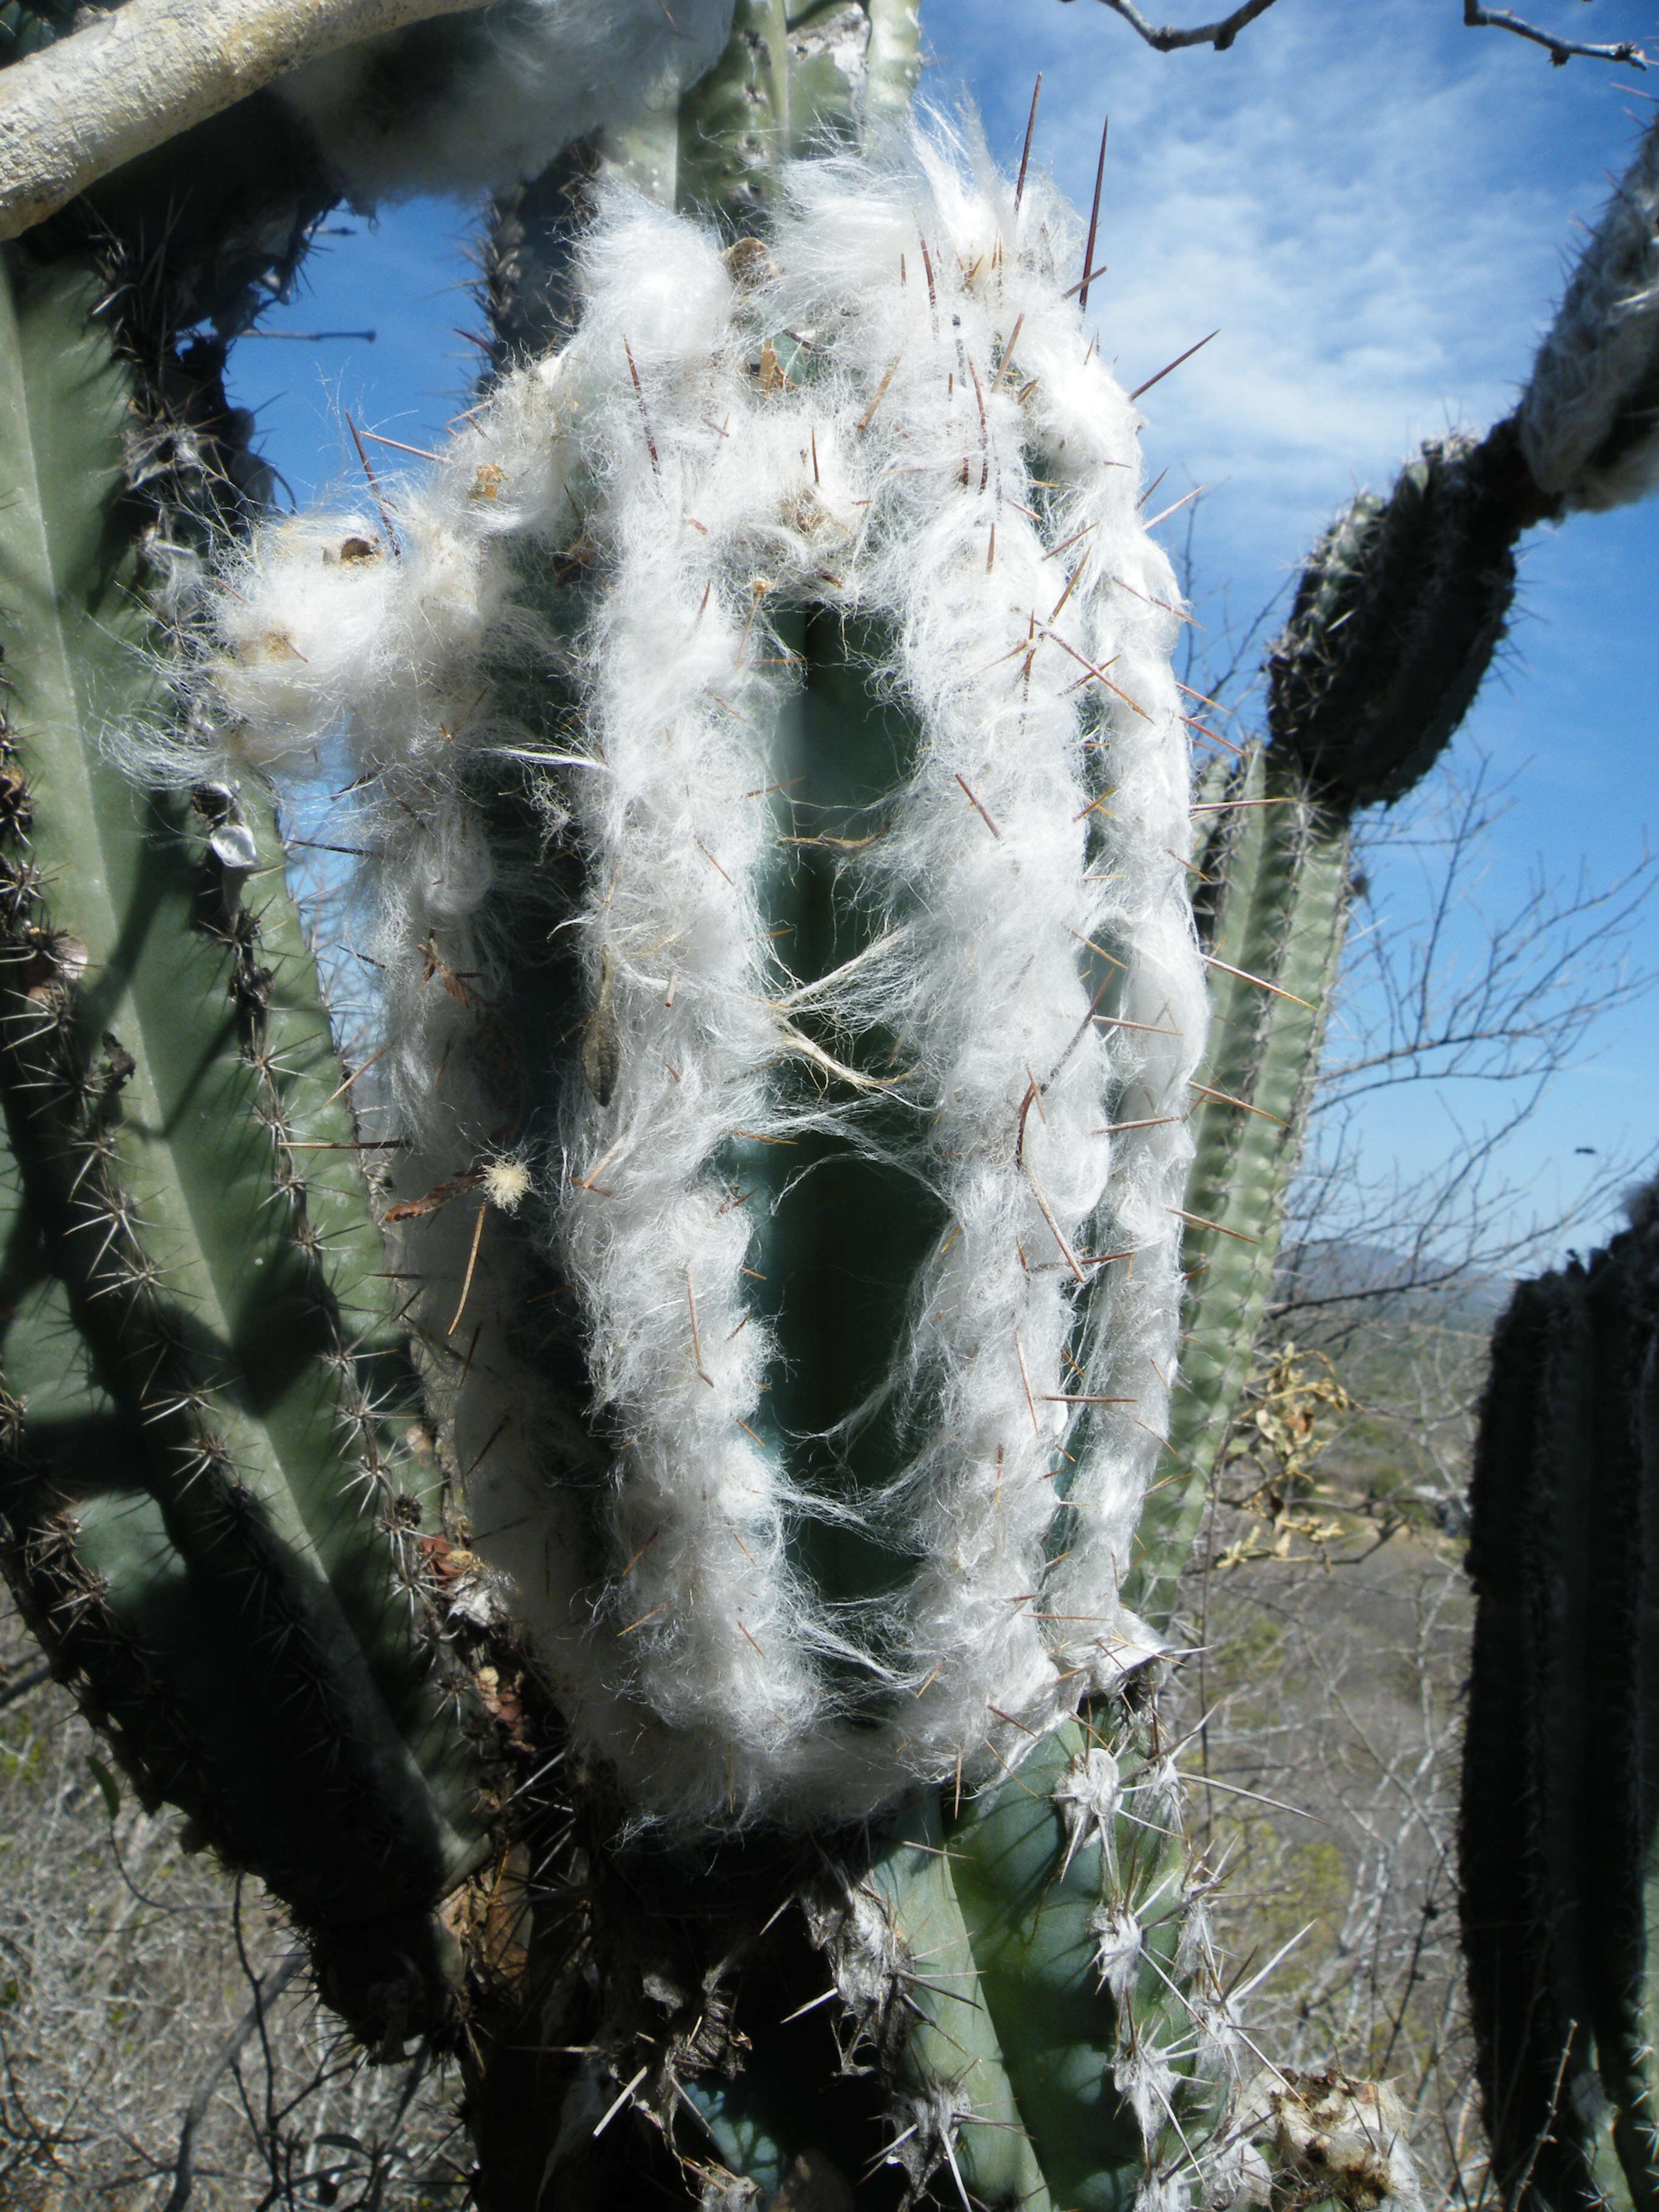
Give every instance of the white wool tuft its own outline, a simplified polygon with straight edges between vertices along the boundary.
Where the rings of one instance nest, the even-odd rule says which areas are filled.
[[[268,529],[224,578],[204,683],[234,764],[302,770],[327,736],[349,749],[353,844],[368,845],[386,1026],[375,1077],[398,1154],[403,1257],[428,1287],[418,1311],[436,1349],[479,1551],[515,1579],[521,1616],[580,1741],[612,1761],[641,1815],[688,1825],[860,1816],[916,1782],[1000,1771],[1090,1693],[1109,1692],[1156,1648],[1116,1595],[1167,1418],[1176,1348],[1187,1087],[1203,1041],[1205,994],[1186,892],[1188,755],[1172,671],[1176,583],[1139,518],[1139,421],[1065,293],[1082,247],[1071,213],[1035,180],[1019,206],[980,155],[936,131],[869,157],[795,164],[759,283],[705,231],[612,185],[582,248],[583,316],[568,349],[503,380],[424,480],[388,490],[387,506]],[[830,1607],[799,1565],[801,1528],[860,1510],[804,1490],[757,1427],[779,1350],[754,1300],[751,1223],[715,1167],[732,1133],[781,1144],[826,1130],[932,1192],[950,1222],[921,1269],[886,1388],[922,1440],[861,1517],[892,1554],[919,1564],[879,1608]],[[811,605],[842,609],[891,641],[872,674],[918,734],[918,753],[843,879],[874,926],[866,951],[816,981],[793,975],[763,909],[793,682],[776,623]],[[574,950],[586,984],[562,1058],[529,1071],[538,1139],[501,1125],[493,1002],[532,947],[503,944],[495,891],[541,838],[550,948]],[[532,1257],[578,1323],[586,1398],[520,1350]],[[578,635],[532,614],[546,575],[579,568],[593,582]],[[817,1039],[897,1036],[900,1072],[877,1087]],[[514,858],[477,794],[512,784],[523,824]],[[1099,1824],[1117,1786],[1109,1762],[1081,1778],[1078,1817]],[[525,697],[563,688],[556,736],[513,719]],[[514,1227],[486,1175],[522,1167]]]
[[[1176,2095],[1183,2081],[1164,2051],[1146,2033],[1120,2049],[1113,2066],[1114,2085],[1136,2117],[1148,2152],[1153,2151],[1172,2119]]]
[[[1516,416],[1525,458],[1539,488],[1569,509],[1605,510],[1638,500],[1659,486],[1659,129],[1650,125],[1577,267],[1557,317],[1541,347]]]
[[[1078,1756],[1054,1788],[1053,1796],[1065,1825],[1066,1838],[1066,1864],[1097,1838],[1103,1852],[1109,1878],[1115,1880],[1113,1845],[1114,1823],[1122,1807],[1123,1791],[1118,1764],[1112,1753],[1102,1747],[1092,1747]]]
[[[1133,2212],[1188,2212],[1192,2202],[1192,2191],[1185,2169],[1178,2167],[1173,2172],[1150,2171],[1137,2191],[1133,2203]],[[1216,2201],[1206,2188],[1204,2202],[1207,2212],[1212,2212]]]
[[[1138,1917],[1127,1903],[1109,1897],[1091,1914],[1090,1929],[1096,1939],[1096,1963],[1097,1973],[1121,2011],[1128,2007],[1140,1972],[1144,1935]]]
[[[647,110],[666,106],[714,65],[731,32],[734,0],[499,0],[475,16],[448,17],[362,42],[307,64],[278,82],[274,90],[311,128],[355,204],[363,205],[415,193],[496,189],[537,176],[565,147],[596,131],[622,126]]]

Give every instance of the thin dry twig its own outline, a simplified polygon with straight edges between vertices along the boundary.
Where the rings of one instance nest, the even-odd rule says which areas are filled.
[[[1487,8],[1475,0],[1464,0],[1463,22],[1466,27],[1497,27],[1544,47],[1557,67],[1575,57],[1609,61],[1643,70],[1649,64],[1644,51],[1636,41],[1584,42],[1564,38],[1529,24],[1507,8]],[[1162,52],[1206,45],[1221,52],[1231,46],[1239,33],[1275,5],[1275,0],[1249,0],[1225,16],[1206,24],[1187,27],[1153,25],[1131,0],[1101,0],[1103,3],[1127,22],[1148,46]]]
[[[1555,66],[1563,66],[1572,57],[1610,61],[1644,70],[1648,64],[1644,52],[1636,41],[1624,40],[1603,43],[1588,43],[1564,39],[1528,24],[1506,8],[1492,9],[1478,4],[1478,0],[1464,0],[1463,22],[1467,27],[1498,27],[1545,47]]]
[[[1187,29],[1173,26],[1154,27],[1130,0],[1103,0],[1103,3],[1128,23],[1146,44],[1161,52],[1208,44],[1219,52],[1229,49],[1240,32],[1275,4],[1275,0],[1247,0],[1222,20]]]
[[[302,1984],[263,1990],[264,2042],[242,2017],[253,1992],[240,1970],[233,1934],[232,1883],[210,1854],[181,1852],[176,1820],[125,1799],[113,1820],[88,1759],[99,1747],[67,1690],[46,1680],[0,1711],[0,1980],[12,1988],[0,2011],[0,2203],[162,2207],[179,2187],[180,2155],[191,2182],[188,2212],[206,2203],[288,2212],[331,2201],[343,2212],[378,2212],[414,2203],[456,2212],[467,2199],[471,2157],[458,2138],[452,2087],[423,2046],[411,2067],[369,2064]],[[244,1883],[245,1947],[260,1974],[292,1948],[281,1914],[252,1881]],[[0,1593],[0,1680],[16,1687],[39,1665],[15,1613]]]
[[[293,1980],[305,1962],[305,1951],[296,1948],[274,1964],[256,1983],[248,2007],[201,2071],[182,2122],[171,2191],[163,2212],[183,2212],[193,2192],[197,2141],[210,2103],[223,2075],[235,2063],[250,2036],[263,2026],[271,2003]]]

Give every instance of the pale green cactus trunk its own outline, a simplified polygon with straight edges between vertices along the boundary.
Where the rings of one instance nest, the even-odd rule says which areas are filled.
[[[1501,423],[1480,444],[1465,437],[1428,444],[1385,499],[1364,494],[1322,538],[1302,577],[1287,629],[1271,651],[1267,742],[1213,768],[1199,793],[1194,908],[1210,971],[1212,1015],[1208,1054],[1194,1089],[1195,1153],[1188,1183],[1184,1250],[1190,1303],[1165,1480],[1149,1498],[1140,1528],[1134,1595],[1149,1620],[1167,1624],[1274,1290],[1285,1195],[1298,1161],[1347,926],[1355,816],[1403,797],[1436,763],[1470,706],[1501,636],[1515,587],[1514,543],[1546,508],[1519,459],[1513,423]]]
[[[1182,1835],[1178,1781],[1164,1769],[1154,1711],[1114,1701],[1048,1737],[1000,1788],[919,1793],[858,1844],[833,1848],[798,1881],[818,1966],[767,1932],[778,1875],[738,1940],[726,1913],[745,1863],[770,1866],[775,1844],[726,1845],[712,1877],[670,1853],[623,1856],[635,1904],[689,1883],[712,1928],[698,2016],[742,1956],[744,1975],[828,2022],[811,1979],[826,1976],[848,2060],[875,2070],[854,2124],[875,2172],[860,2175],[857,2201],[882,2205],[924,2188],[989,2205],[1125,2212],[1154,2176],[1196,2160],[1200,2185],[1216,2155],[1226,2105],[1229,2026],[1205,1931],[1204,1877]],[[758,1140],[733,1147],[732,1172],[757,1217],[749,1256],[757,1283],[817,1282],[812,1304],[767,1310],[787,1352],[763,1416],[769,1443],[824,1434],[878,1382],[902,1324],[908,1279],[951,1225],[933,1200],[829,1137],[781,1151]],[[726,58],[677,119],[632,131],[601,154],[653,195],[716,216],[729,237],[765,239],[778,159],[850,137],[856,106],[866,128],[902,109],[915,70],[915,10],[872,6],[862,83],[817,41],[821,21],[847,38],[848,9],[790,9],[744,0]],[[865,672],[890,651],[887,639],[824,612],[783,625],[803,685],[775,738],[780,829],[799,832],[767,884],[763,928],[788,936],[793,971],[805,985],[866,949],[878,925],[848,895],[844,853],[916,761],[917,732]],[[555,2163],[579,2200],[629,2122],[625,2114],[596,2148],[576,2120],[592,2105],[597,2118],[624,2084],[694,2159],[714,2154],[735,2204],[769,2197],[826,2152],[845,2168],[850,2154],[825,2123],[823,2080],[778,2069],[765,2016],[738,2006],[755,2055],[713,2066],[684,2045],[694,2005],[669,2009],[655,2039],[635,2040],[639,1962],[600,1946],[600,2015],[586,2028],[602,2069],[568,2089]],[[584,191],[584,164],[575,161],[500,205],[487,295],[504,360],[574,325],[558,209]],[[859,1531],[807,1527],[799,1566],[840,1601],[862,1601],[901,1587],[911,1563]],[[802,1473],[879,1488],[902,1458],[906,1440],[878,1421],[838,1462]],[[570,978],[535,958],[508,994],[546,1007],[532,1033],[570,1037]],[[556,1297],[559,1281],[514,1222],[490,1222],[490,1238],[519,1239],[526,1296]],[[556,1905],[538,1920],[531,1972],[555,1980],[570,1939]],[[604,1001],[588,1018],[582,1066],[589,1088],[617,1079],[600,1042]],[[837,1044],[873,1079],[892,1066],[890,1039]],[[884,2172],[875,2117],[886,2106],[891,2150]],[[573,629],[581,617],[554,601],[555,620]]]

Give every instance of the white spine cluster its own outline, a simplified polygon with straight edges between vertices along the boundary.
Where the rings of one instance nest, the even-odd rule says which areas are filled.
[[[1659,485],[1659,125],[1650,129],[1577,264],[1553,325],[1543,342],[1517,416],[1524,458],[1539,488],[1568,510],[1605,510],[1640,500]]]
[[[1175,580],[1139,517],[1138,421],[1065,291],[1081,246],[1070,214],[1041,185],[1014,195],[956,143],[918,135],[885,156],[798,164],[763,254],[611,190],[582,252],[584,313],[570,346],[500,384],[428,477],[360,509],[267,530],[223,580],[206,688],[240,763],[291,772],[343,733],[378,920],[386,1027],[378,1070],[427,1326],[466,1355],[452,1415],[479,1548],[502,1569],[580,1741],[611,1759],[644,1814],[689,1822],[859,1815],[916,1779],[994,1769],[1149,1652],[1117,1599],[1142,1495],[1164,1433],[1176,1342],[1187,1085],[1202,1042],[1204,992],[1187,898],[1188,749],[1172,671]],[[805,1491],[756,1429],[775,1344],[752,1303],[750,1221],[714,1168],[734,1132],[783,1141],[810,1126],[891,1157],[950,1217],[915,1285],[889,1389],[927,1417],[926,1440],[872,1508],[882,1539],[921,1562],[872,1642],[791,1563],[801,1518],[849,1510]],[[793,976],[762,909],[777,836],[775,739],[792,683],[775,620],[805,604],[871,618],[891,647],[872,672],[918,731],[916,758],[846,880],[877,925],[867,951],[825,978]],[[526,1144],[491,1102],[489,1006],[513,958],[491,915],[497,860],[465,781],[508,757],[553,840],[581,854],[586,889],[571,911],[605,1071],[529,1070],[542,1135]],[[580,1406],[512,1348],[520,1280],[475,1197],[437,1199],[506,1152],[505,1191],[579,1306],[590,1398]],[[580,724],[556,744],[508,726],[495,702],[541,656],[579,678]],[[598,578],[581,635],[550,639],[526,610],[538,573],[564,558]],[[879,1024],[902,1041],[902,1066],[874,1122],[862,1079],[817,1041]],[[603,1501],[607,1557],[592,1558],[592,1498]]]
[[[385,197],[499,187],[535,176],[570,143],[594,131],[621,126],[696,83],[716,62],[731,32],[732,0],[500,0],[487,10],[368,40],[308,64],[278,81],[276,92],[311,128],[355,203],[370,204]]]
[[[1237,2104],[1239,2032],[1214,1951],[1207,1902],[1217,1880],[1191,1849],[1163,1761],[1146,1765],[1129,1729],[1110,1748],[1091,1739],[1057,1773],[1048,1760],[1048,1802],[1060,1813],[1067,1839],[1061,1864],[1047,1871],[1033,1926],[988,1929],[994,1950],[1027,1942],[1051,1964],[1089,1947],[1097,1987],[1109,1999],[1111,2082],[1139,2128],[1144,2162],[1133,2212],[1185,2212],[1195,2203],[1210,2211],[1268,2198],[1242,2194],[1267,2169],[1248,2139],[1273,2124],[1255,2105]],[[921,2186],[945,2160],[947,2143],[972,2154],[974,2118],[988,2132],[998,2128],[996,2061],[976,2077],[954,2027],[960,2002],[980,2003],[972,1879],[966,1891],[938,1867],[930,1846],[895,1844],[868,1872],[843,1871],[819,1891],[808,1912],[814,1942],[826,1953],[846,2014],[864,2041],[879,2051],[897,2019],[923,2018],[938,2039],[910,2043],[911,2076],[893,2110],[896,2134],[889,2156]],[[969,1814],[952,1836],[951,1858],[1013,1866],[1024,1847],[1005,1828],[987,1850]],[[988,2200],[1013,2202],[1007,2183],[969,2169],[969,2178]],[[1023,1825],[1018,1793],[1004,1790],[992,1820]],[[933,1899],[953,1888],[969,1905],[954,1934],[955,1904],[940,1912]],[[1036,1904],[1016,1881],[1006,1893],[1017,1920]],[[1016,2044],[1000,2052],[1011,2074],[1019,2071]],[[975,2069],[989,2056],[976,2036]]]

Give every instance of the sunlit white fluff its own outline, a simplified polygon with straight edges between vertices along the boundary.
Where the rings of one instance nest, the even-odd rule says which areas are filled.
[[[385,1030],[375,1077],[398,1155],[403,1266],[424,1281],[416,1311],[440,1342],[464,1308],[466,1360],[448,1413],[479,1549],[514,1578],[519,1610],[580,1741],[612,1762],[641,1815],[681,1823],[857,1817],[917,1779],[994,1771],[1147,1652],[1116,1595],[1166,1416],[1176,1346],[1186,1085],[1202,1042],[1204,994],[1185,891],[1188,755],[1171,670],[1175,581],[1139,518],[1138,420],[1065,295],[1081,246],[1070,213],[1036,182],[1020,204],[975,152],[919,134],[886,155],[795,165],[764,259],[729,266],[713,235],[612,185],[582,250],[583,315],[569,346],[503,381],[422,482],[259,534],[225,576],[202,684],[235,763],[294,772],[343,738],[375,908]],[[712,1170],[733,1128],[781,1138],[810,1122],[874,1146],[857,1085],[835,1079],[808,1104],[779,1070],[805,1047],[758,894],[773,846],[774,735],[790,682],[771,625],[779,610],[816,601],[878,618],[892,645],[880,677],[921,731],[919,761],[849,882],[888,925],[868,953],[809,993],[846,1036],[880,1022],[904,1039],[908,1134],[884,1138],[951,1220],[917,1281],[890,1387],[934,1410],[928,1439],[884,1505],[921,1564],[870,1649],[791,1565],[790,1530],[806,1504],[753,1428],[774,1346],[748,1295],[749,1229]],[[623,1075],[604,1104],[560,1063],[556,1144],[530,1158],[519,1213],[580,1302],[590,1396],[576,1406],[511,1349],[523,1251],[466,1199],[421,1210],[422,1198],[496,1154],[488,1007],[517,948],[498,941],[498,854],[460,794],[459,770],[492,751],[538,752],[533,801],[545,836],[582,854],[586,890],[557,925],[579,940],[591,1005],[605,995]],[[579,680],[580,721],[554,750],[505,720],[500,673],[558,665]],[[580,636],[548,635],[527,611],[523,577],[579,545],[599,580]],[[581,1487],[608,1498],[609,1560],[584,1565]],[[792,383],[767,357],[782,332],[808,333]]]

